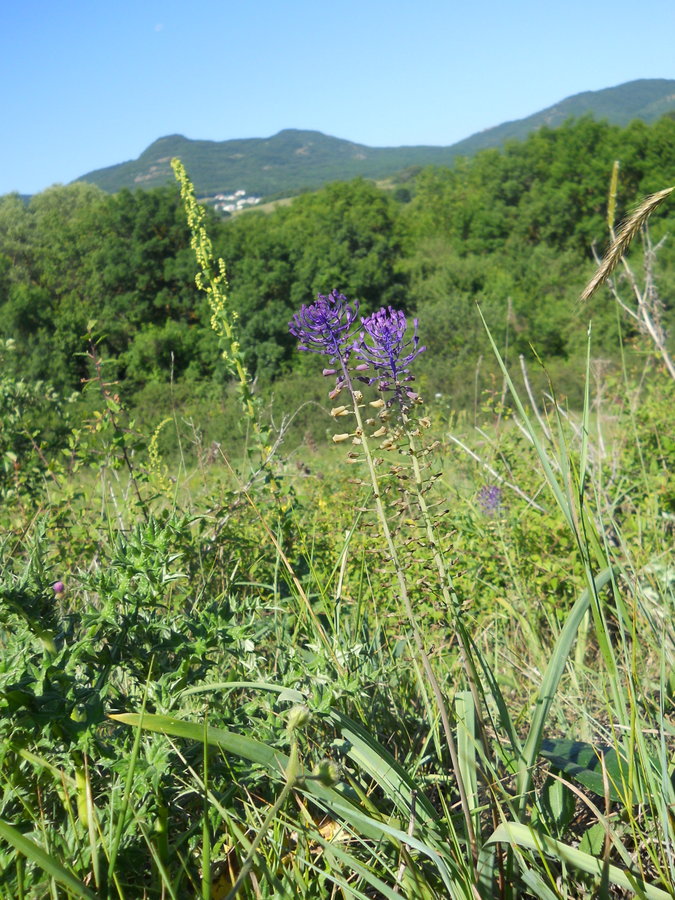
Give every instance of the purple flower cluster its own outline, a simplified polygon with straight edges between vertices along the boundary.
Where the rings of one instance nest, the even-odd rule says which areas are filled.
[[[495,516],[501,511],[502,507],[503,493],[501,487],[494,485],[485,486],[478,492],[478,502],[483,512],[487,516]]]
[[[355,369],[362,372],[375,370],[375,377],[358,376],[364,381],[370,383],[377,382],[380,390],[394,390],[401,395],[401,384],[412,380],[409,370],[410,364],[426,347],[419,347],[418,324],[414,319],[412,336],[407,336],[408,322],[404,313],[389,306],[361,319],[361,330],[357,337],[356,321],[359,303],[350,303],[345,296],[334,290],[327,296],[319,294],[314,304],[303,306],[289,324],[289,330],[299,341],[298,349],[327,355],[333,360],[339,360],[345,367],[352,353],[359,362]],[[338,374],[338,383],[344,383],[342,376],[332,369],[324,369],[324,375]],[[408,390],[407,395],[409,399],[417,396]]]
[[[299,313],[295,315],[289,325],[289,332],[299,340],[298,349],[327,355],[332,359],[347,359],[354,337],[353,328],[358,312],[358,302],[350,304],[346,297],[334,289],[327,297],[319,293],[317,299],[313,304],[303,305]]]
[[[404,313],[389,306],[380,310],[361,320],[363,328],[359,340],[354,348],[355,355],[373,368],[383,380],[380,385],[382,389],[387,389],[401,381],[403,376],[409,375],[409,365],[426,347],[419,347],[418,323],[415,318],[413,336],[406,340],[407,320]]]

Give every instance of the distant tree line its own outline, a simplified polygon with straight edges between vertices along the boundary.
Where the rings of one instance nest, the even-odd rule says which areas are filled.
[[[615,159],[621,161],[617,217],[643,196],[670,185],[675,171],[675,118],[667,116],[650,126],[637,121],[624,129],[584,117],[556,129],[543,128],[524,140],[459,161],[451,168],[432,167],[406,174],[405,184],[385,190],[366,180],[337,183],[300,197],[270,213],[248,212],[225,222],[212,217],[209,226],[216,250],[227,262],[231,305],[238,313],[242,342],[250,367],[264,382],[308,364],[294,349],[286,327],[292,313],[318,293],[336,288],[360,302],[364,312],[392,303],[419,316],[429,358],[459,372],[487,348],[476,302],[513,353],[537,353],[547,359],[566,359],[584,352],[587,313],[575,301],[593,266],[593,246],[601,253],[607,239],[606,213],[610,172]],[[0,197],[0,338],[13,339],[15,350],[4,364],[26,379],[47,381],[62,389],[77,389],[89,373],[83,336],[91,319],[102,338],[101,353],[114,360],[118,376],[130,393],[151,381],[216,379],[222,377],[216,340],[209,327],[209,309],[194,283],[195,265],[176,188],[110,194],[80,183],[46,190],[25,204],[17,194]],[[592,303],[597,352],[615,353],[617,322],[614,306],[602,291]],[[675,249],[667,240],[657,259],[665,320],[672,320]],[[671,210],[666,204],[653,218],[654,235],[664,235]]]

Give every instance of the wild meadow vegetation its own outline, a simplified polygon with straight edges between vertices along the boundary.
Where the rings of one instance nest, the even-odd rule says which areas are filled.
[[[669,240],[675,119],[622,129],[583,120],[443,170],[423,170],[392,190],[361,181],[331,186],[274,211],[217,223],[198,203],[182,165],[174,163],[179,190],[107,196],[82,185],[51,189],[25,205],[16,197],[0,198],[0,775],[0,896],[8,898],[497,898],[672,897],[675,891],[675,570],[673,566],[675,369],[670,331],[675,257]]]

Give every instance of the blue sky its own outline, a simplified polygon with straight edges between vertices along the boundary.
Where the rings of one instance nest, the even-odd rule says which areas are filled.
[[[675,78],[675,0],[653,0],[643,5],[621,0],[564,1],[420,0],[330,0],[191,0],[116,0],[115,4],[98,0],[6,0],[0,12],[0,194],[15,190],[32,194],[54,183],[66,183],[91,170],[137,157],[155,138],[172,133],[212,140],[269,136],[286,127],[312,129],[373,146],[416,144],[447,145],[503,121],[521,118],[580,91],[601,89],[638,78]]]

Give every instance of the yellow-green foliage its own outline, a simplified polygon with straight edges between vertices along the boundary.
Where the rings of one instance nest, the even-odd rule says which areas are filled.
[[[215,259],[212,244],[204,225],[205,209],[197,203],[193,186],[182,163],[177,159],[173,159],[171,164],[180,186],[181,196],[191,234],[191,243],[198,265],[196,280],[197,288],[206,293],[211,311],[211,327],[221,340],[222,356],[230,372],[238,381],[242,410],[254,434],[260,434],[256,404],[251,388],[251,380],[236,333],[237,313],[227,307],[227,282],[225,264],[222,258]]]
[[[169,417],[162,420],[154,430],[148,445],[148,469],[156,484],[161,493],[171,496],[172,488],[171,482],[168,476],[168,469],[166,465],[162,460],[159,449],[158,442],[159,436],[162,429],[172,419]]]

